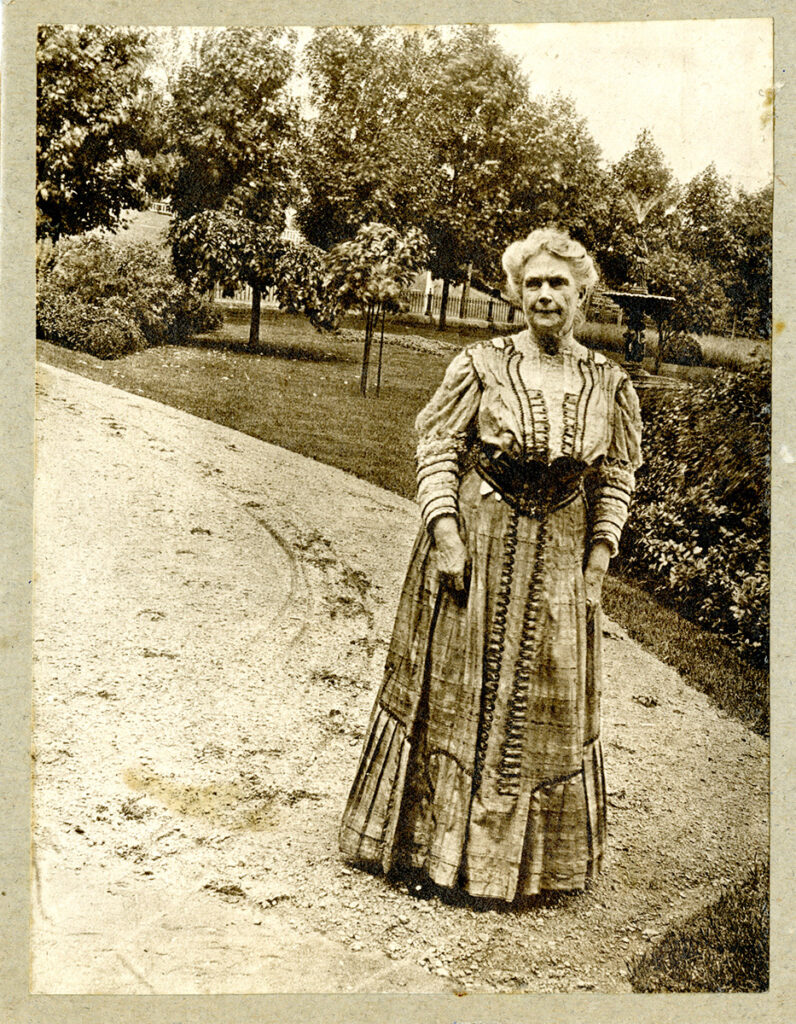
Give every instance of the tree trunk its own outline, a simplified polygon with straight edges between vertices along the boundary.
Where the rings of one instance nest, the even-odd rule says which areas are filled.
[[[251,350],[259,347],[260,333],[261,301],[261,289],[257,283],[252,286],[252,306],[248,346]]]
[[[459,320],[464,320],[466,317],[466,307],[469,296],[473,264],[469,263],[467,267],[467,275],[462,287],[462,291],[459,315]]]
[[[363,396],[367,396],[367,390],[368,370],[375,314],[373,303],[369,303],[366,310],[365,323],[365,336],[360,384],[360,391]]]
[[[377,382],[376,391],[377,397],[380,393],[380,389],[382,368],[382,364],[384,337],[384,332],[386,312],[386,308],[382,308],[381,315],[381,328],[379,349],[378,362]]]
[[[441,301],[439,317],[438,330],[444,331],[446,327],[446,313],[450,287],[450,281],[446,276],[443,280],[443,287],[441,297]]]

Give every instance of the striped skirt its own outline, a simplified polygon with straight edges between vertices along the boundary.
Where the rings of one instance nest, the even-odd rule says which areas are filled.
[[[340,846],[348,860],[389,869],[400,865],[422,870],[439,886],[460,887],[472,895],[507,900],[545,890],[581,889],[600,870],[605,840],[605,795],[600,736],[600,612],[587,622],[582,571],[587,533],[586,505],[580,491],[561,507],[540,516],[522,515],[484,486],[473,470],[461,482],[459,497],[461,527],[470,560],[469,588],[465,598],[439,587],[432,544],[424,529],[417,538],[402,593],[383,679],[341,825]]]

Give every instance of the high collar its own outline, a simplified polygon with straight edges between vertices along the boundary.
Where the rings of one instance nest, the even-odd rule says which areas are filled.
[[[553,339],[538,339],[529,328],[520,334],[519,339],[529,346],[534,348],[546,356],[554,358],[566,355],[581,356],[585,350],[583,346],[571,335],[561,340]]]

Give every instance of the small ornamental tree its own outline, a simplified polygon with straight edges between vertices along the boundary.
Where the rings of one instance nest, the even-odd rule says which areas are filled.
[[[254,348],[259,338],[261,293],[274,285],[280,305],[289,312],[303,314],[317,329],[332,329],[335,323],[336,303],[328,300],[324,284],[325,267],[323,251],[307,243],[293,243],[250,219],[222,210],[206,210],[174,225],[172,231],[173,255],[183,274],[199,290],[207,290],[217,283],[228,293],[243,285],[250,285],[257,296],[252,306],[249,343]]]
[[[372,222],[359,229],[355,238],[337,244],[327,256],[327,287],[336,296],[341,308],[359,308],[365,317],[365,336],[360,386],[361,394],[366,396],[370,355],[374,330],[381,320],[381,336],[377,393],[380,383],[385,312],[399,309],[401,292],[409,286],[415,274],[424,264],[427,258],[427,239],[417,228],[410,228],[403,234],[384,224]]]

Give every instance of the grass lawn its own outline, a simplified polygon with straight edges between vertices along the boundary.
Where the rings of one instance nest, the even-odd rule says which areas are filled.
[[[728,888],[716,902],[700,911],[679,927],[671,929],[657,945],[630,965],[630,981],[636,992],[760,992],[769,989],[769,886],[768,865],[756,863],[742,881]]]
[[[107,362],[40,341],[39,354],[43,360],[167,404],[329,464],[411,499],[415,493],[413,420],[439,383],[450,356],[415,352],[395,344],[385,344],[381,394],[364,399],[359,392],[361,344],[318,334],[302,319],[264,311],[259,353],[247,352],[248,314],[244,311],[228,315],[224,327],[190,346],[154,348]],[[748,664],[717,638],[708,635],[632,583],[614,576],[606,579],[605,604],[608,614],[657,657],[676,668],[690,684],[708,694],[721,708],[765,735],[768,729],[768,674]],[[375,358],[370,371],[375,379]]]

